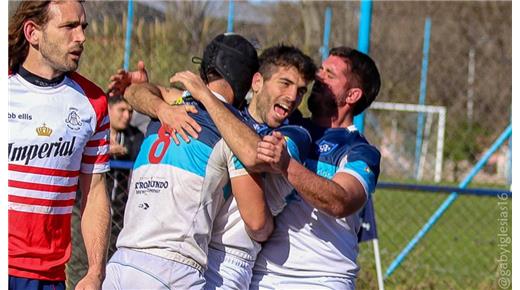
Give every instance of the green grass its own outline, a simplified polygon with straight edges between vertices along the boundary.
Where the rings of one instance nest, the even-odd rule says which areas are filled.
[[[498,236],[499,200],[495,197],[460,196],[431,230],[390,277],[385,282],[386,289],[497,289],[497,260],[500,255]],[[380,244],[383,272],[434,212],[449,194],[416,192],[389,190],[378,190],[374,196]],[[188,68],[193,70],[197,67],[190,62],[191,55],[200,55],[201,51],[193,51],[187,44],[174,39],[175,34],[170,32],[172,24],[160,24],[157,29],[165,33],[152,33],[151,28],[145,25],[143,36],[133,40],[130,70],[134,69],[138,59],[145,60],[152,82],[168,86],[168,80],[173,72]],[[106,90],[109,78],[117,69],[122,67],[124,46],[123,26],[119,22],[107,24],[107,34],[101,31],[104,23],[99,23],[99,31],[93,31],[86,44],[86,49],[81,61],[80,72]],[[358,289],[377,289],[372,243],[361,243],[359,262],[362,267],[358,281]],[[511,234],[511,199],[507,204],[508,225],[507,230]],[[305,116],[309,115],[305,98],[300,107]],[[472,183],[472,187],[504,187],[499,185],[481,185]],[[414,183],[416,181],[400,179],[394,181]],[[457,186],[457,183],[444,183],[443,185]],[[511,269],[511,254],[507,267]],[[79,273],[78,267],[70,269]],[[506,248],[511,251],[511,245]]]
[[[497,197],[464,196],[460,195],[428,233],[411,252],[396,270],[385,282],[385,289],[497,289],[498,265],[496,261],[500,255],[499,238],[499,220],[501,213],[507,216],[507,231],[511,237],[511,198],[501,205]],[[395,258],[448,196],[450,194],[413,192],[390,190],[378,190],[374,197],[383,274]],[[362,269],[359,275],[358,289],[377,289],[377,285],[372,242],[360,244],[359,263]],[[511,244],[504,244],[509,251],[507,268],[511,270]],[[507,210],[501,210],[499,206],[505,206]]]

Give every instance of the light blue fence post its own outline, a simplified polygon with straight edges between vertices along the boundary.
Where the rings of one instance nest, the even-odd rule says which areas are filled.
[[[234,30],[234,0],[230,0],[229,3],[228,12],[227,31],[228,32],[233,32]]]
[[[431,20],[429,17],[425,20],[424,30],[423,53],[421,75],[420,90],[419,101],[419,105],[424,105],[426,97],[427,78],[428,68],[429,50],[430,42]],[[419,169],[421,156],[423,136],[424,124],[424,113],[419,111],[417,121],[416,141],[415,156],[415,163],[414,170],[415,178],[418,179],[419,177]]]
[[[410,241],[407,245],[401,252],[392,262],[386,271],[385,278],[389,277],[400,265],[406,257],[420,241],[429,231],[440,218],[445,211],[451,206],[458,196],[458,192],[452,192],[448,197],[429,219],[421,229]],[[482,169],[489,159],[512,134],[512,125],[510,124],[497,139],[485,153],[483,156],[459,185],[460,188],[465,188],[471,181],[478,172]]]
[[[369,50],[370,42],[371,16],[372,12],[372,0],[362,0],[360,4],[360,20],[358,36],[358,50],[364,53],[368,54]],[[364,132],[364,112],[354,117],[354,124],[360,132]]]
[[[127,17],[126,31],[125,42],[124,63],[124,68],[127,72],[129,69],[129,65],[131,50],[131,43],[133,24],[133,0],[128,0]]]
[[[323,44],[321,48],[320,48],[322,56],[322,62],[328,57],[329,53],[329,45],[331,26],[332,11],[331,7],[327,7],[325,11],[324,33],[323,36]]]

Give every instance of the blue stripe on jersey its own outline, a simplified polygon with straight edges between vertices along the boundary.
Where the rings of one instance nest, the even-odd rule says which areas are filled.
[[[204,143],[196,139],[192,139],[190,143],[186,143],[182,138],[179,138],[180,144],[176,145],[172,140],[165,154],[159,163],[160,164],[170,165],[187,171],[202,177],[205,177],[207,162],[213,149]],[[152,134],[147,137],[141,146],[141,149],[134,164],[134,170],[142,166],[150,164],[149,157],[150,151],[153,144],[158,138],[158,134]],[[161,150],[163,146],[159,145],[156,151],[156,155],[160,154]]]
[[[300,126],[287,125],[287,119],[281,127],[272,128],[263,123],[258,123],[250,114],[247,107],[241,113],[242,121],[255,130],[257,134],[261,137],[271,134],[274,131],[280,131],[284,136],[287,144],[287,148],[292,158],[296,159],[300,163],[307,158],[311,142],[311,137],[307,130]]]
[[[333,165],[326,163],[318,161],[318,162],[314,160],[310,159],[307,159],[306,162],[305,166],[310,170],[314,172],[318,175],[328,179],[331,179],[335,174],[337,170],[337,167]]]
[[[291,157],[298,161],[300,163],[302,163],[302,161],[300,158],[300,154],[298,148],[298,147],[289,137],[285,136],[285,138],[287,146],[288,151]]]
[[[232,159],[235,169],[245,169],[245,167],[238,158],[234,155],[233,154]]]
[[[223,191],[224,199],[226,200],[231,196],[232,190],[231,183],[229,182],[224,186]]]
[[[324,176],[331,169],[325,169],[325,165],[318,166],[317,162],[326,164],[339,166],[346,155],[347,160],[346,164],[358,161],[364,162],[372,172],[374,176],[374,184],[376,184],[379,173],[380,165],[380,153],[375,147],[371,146],[361,134],[357,130],[355,131],[344,128],[323,128],[312,126],[308,129],[313,139],[312,149],[310,150],[308,159],[306,161],[307,167],[315,172],[320,171],[318,174]],[[314,168],[309,168],[310,164]],[[357,169],[352,171],[357,173]],[[371,183],[369,181],[367,188]],[[362,170],[366,169],[363,166]]]
[[[358,160],[359,161],[348,162],[345,164],[344,169],[351,170],[357,173],[363,179],[365,183],[368,187],[367,189],[368,193],[373,193],[375,189],[376,178],[373,171],[370,168],[364,161]]]
[[[307,158],[310,146],[311,146],[311,137],[307,130],[302,127],[298,126],[288,125],[284,125],[274,130],[280,132],[284,135],[287,142],[287,148],[292,158],[296,160],[301,163]]]

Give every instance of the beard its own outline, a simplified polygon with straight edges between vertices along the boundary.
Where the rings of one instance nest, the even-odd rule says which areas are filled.
[[[42,39],[42,41],[39,46],[40,52],[42,56],[45,60],[54,70],[59,71],[64,73],[76,71],[79,65],[79,57],[77,61],[68,58],[68,51],[62,48],[58,45],[59,41],[55,41],[49,40],[48,36],[44,32]],[[73,49],[75,50],[82,49],[81,45]]]
[[[331,117],[336,115],[338,106],[335,96],[330,89],[326,85],[316,81],[313,88],[310,96],[307,103],[309,111],[316,117]]]

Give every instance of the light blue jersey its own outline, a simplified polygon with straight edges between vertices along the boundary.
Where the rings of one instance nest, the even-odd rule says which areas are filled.
[[[209,260],[209,267],[205,273],[206,281],[205,289],[247,289],[251,280],[253,266],[257,255],[261,248],[260,244],[250,238],[245,229],[244,223],[240,215],[235,199],[231,198],[227,201],[218,214],[214,224],[213,235],[210,245]],[[264,136],[278,130],[285,136],[288,152],[292,157],[300,162],[307,156],[311,141],[309,133],[301,127],[297,126],[284,125],[275,129],[271,128],[266,125],[255,122],[246,110],[242,112],[244,123],[255,129],[260,136]],[[286,198],[294,189],[283,176],[279,174],[263,173],[265,198],[273,216],[278,215],[287,204]]]
[[[298,285],[302,286],[308,286],[317,281],[324,283],[323,277],[335,277],[331,283],[337,283],[344,284],[345,290],[354,285],[355,278],[359,268],[356,263],[358,252],[357,233],[360,227],[360,221],[357,213],[344,218],[337,219],[315,208],[303,200],[295,191],[292,200],[285,209],[276,219],[275,229],[270,239],[263,244],[263,248],[257,258],[254,270],[253,289],[273,286],[272,283],[286,283],[286,287]],[[335,174],[342,172],[353,175],[363,186],[367,195],[374,191],[379,173],[380,155],[377,149],[369,144],[353,125],[348,128],[322,128],[310,127],[310,132],[313,139],[312,148],[305,163],[306,167],[324,178],[331,179]],[[292,289],[302,289],[297,287]]]
[[[217,213],[225,202],[225,196],[229,195],[230,176],[239,176],[247,173],[241,163],[234,158],[231,151],[224,142],[207,112],[197,102],[193,102],[199,113],[190,115],[203,127],[198,138],[186,143],[180,137],[181,145],[175,144],[158,122],[152,124],[135,162],[124,219],[124,226],[118,238],[117,247],[135,250],[151,254],[188,265],[202,272],[207,264],[207,251],[214,219]],[[230,105],[229,109],[238,114]]]

